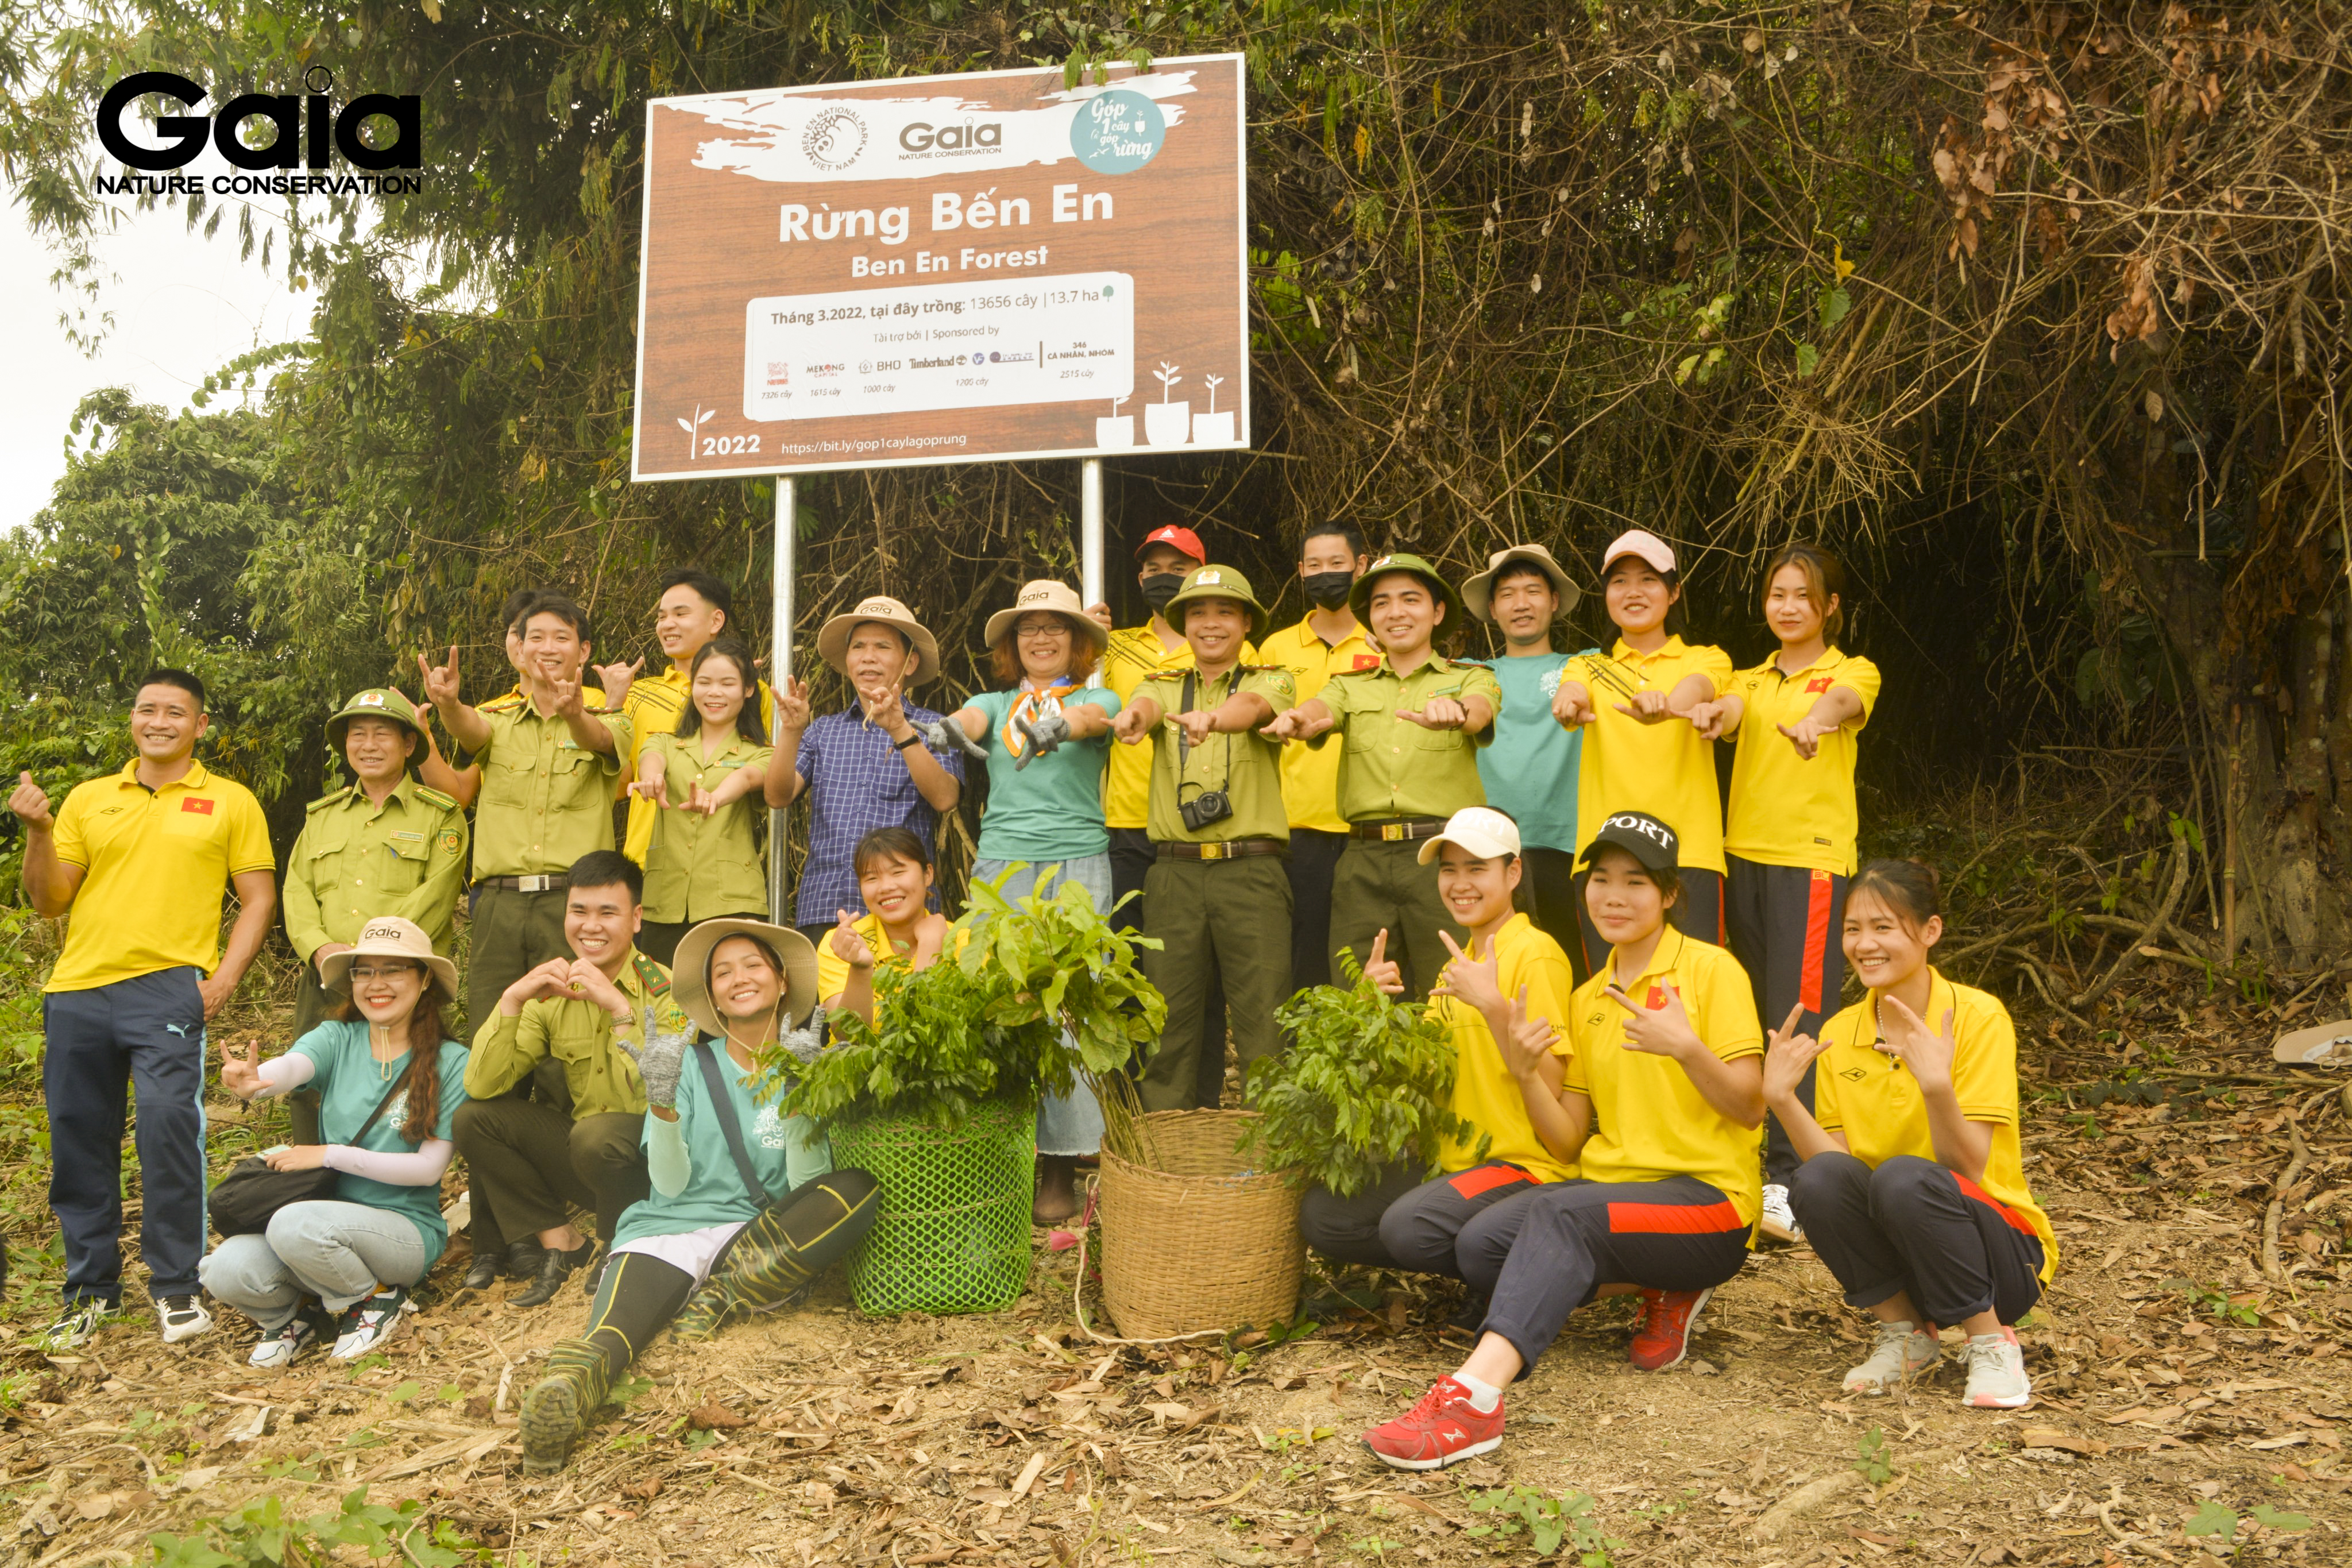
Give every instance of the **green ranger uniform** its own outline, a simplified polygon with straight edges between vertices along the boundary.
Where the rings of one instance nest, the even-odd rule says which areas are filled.
[[[727,915],[765,920],[768,896],[765,865],[754,832],[765,805],[756,790],[709,816],[682,808],[697,784],[711,792],[745,768],[771,766],[773,751],[736,733],[717,754],[706,760],[701,737],[658,733],[646,739],[637,756],[662,755],[669,810],[635,796],[655,813],[644,853],[645,885],[640,947],[665,963],[688,926]]]
[[[1291,890],[1287,874],[1288,816],[1281,791],[1280,744],[1250,731],[1213,734],[1200,746],[1187,746],[1174,723],[1164,719],[1152,740],[1146,821],[1157,855],[1144,879],[1152,935],[1165,944],[1139,953],[1143,973],[1169,1003],[1163,1034],[1138,1084],[1147,1111],[1192,1109],[1204,1090],[1198,1085],[1204,1016],[1213,986],[1220,977],[1241,1069],[1280,1050],[1283,1037],[1273,1014],[1289,997]],[[1276,716],[1295,706],[1295,678],[1281,667],[1236,667],[1212,680],[1182,669],[1145,679],[1135,693],[1156,700],[1167,714],[1213,710],[1239,692],[1259,696]],[[1181,628],[1189,602],[1223,597],[1244,605],[1251,614],[1250,640],[1264,635],[1265,617],[1243,574],[1230,566],[1208,565],[1193,570],[1162,613]],[[1196,829],[1185,826],[1181,809],[1223,791],[1232,813]]]
[[[1385,953],[1399,965],[1410,999],[1423,998],[1449,957],[1438,935],[1444,930],[1466,948],[1467,931],[1448,917],[1437,891],[1437,867],[1417,864],[1419,841],[1437,835],[1454,811],[1486,803],[1475,752],[1492,740],[1493,722],[1474,735],[1454,730],[1431,730],[1396,716],[1400,710],[1422,710],[1433,699],[1483,697],[1495,715],[1502,709],[1501,686],[1483,665],[1452,662],[1433,654],[1409,676],[1400,678],[1387,658],[1371,669],[1334,675],[1319,694],[1335,724],[1307,744],[1318,747],[1339,736],[1345,744],[1339,778],[1339,809],[1349,824],[1350,838],[1334,871],[1330,931],[1333,984],[1347,984],[1338,953],[1349,949],[1363,963],[1381,929],[1390,933]],[[1384,574],[1407,571],[1427,582],[1447,610],[1439,629],[1462,624],[1460,599],[1428,563],[1415,556],[1398,554],[1377,559],[1354,586],[1350,604],[1360,621],[1369,622],[1370,588]]]
[[[575,861],[591,851],[614,848],[614,799],[622,757],[631,750],[631,726],[624,714],[591,711],[614,735],[615,752],[604,754],[579,745],[561,715],[541,716],[527,700],[508,708],[501,700],[476,710],[491,732],[475,757],[482,772],[474,837],[472,935],[467,989],[468,1016],[477,1030],[494,1016],[503,991],[532,967],[571,952],[562,931],[565,874]]]
[[[601,1236],[612,1239],[621,1213],[650,1191],[640,1145],[646,1099],[635,1060],[620,1045],[642,1048],[642,1018],[649,1004],[658,1029],[685,1032],[693,1026],[671,997],[668,972],[643,954],[631,951],[615,983],[632,1005],[632,1019],[620,1025],[592,999],[531,1000],[510,1018],[492,1005],[473,1041],[465,1080],[469,1099],[457,1112],[454,1139],[474,1174],[473,1236],[477,1249],[494,1248],[567,1224],[569,1204],[596,1211]],[[528,1080],[547,1084],[550,1065],[560,1070],[568,1103],[554,1103],[543,1089],[535,1102],[504,1097]]]

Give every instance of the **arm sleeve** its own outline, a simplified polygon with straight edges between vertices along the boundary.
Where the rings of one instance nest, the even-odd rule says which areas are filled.
[[[446,1139],[433,1138],[413,1152],[386,1152],[368,1150],[348,1145],[328,1145],[322,1160],[326,1168],[392,1185],[424,1186],[436,1184],[447,1169],[454,1152],[454,1144]]]
[[[289,943],[306,965],[327,938],[316,895],[309,879],[308,826],[294,844],[280,887],[281,915]]]
[[[646,1124],[649,1178],[654,1188],[664,1197],[675,1197],[684,1191],[691,1175],[691,1160],[684,1141],[682,1122],[668,1121],[648,1114]]]
[[[1848,659],[1841,668],[1835,684],[1852,689],[1862,701],[1862,712],[1843,726],[1850,731],[1859,731],[1866,726],[1874,710],[1881,687],[1880,672],[1872,661],[1857,658]]]
[[[60,861],[88,869],[89,855],[83,829],[84,813],[79,805],[79,786],[68,794],[54,816],[54,845]]]
[[[428,846],[427,871],[423,880],[396,907],[393,912],[415,923],[445,943],[453,925],[455,907],[464,889],[467,833],[462,813],[453,813],[433,830],[433,840]],[[297,879],[291,865],[285,881],[289,895]],[[289,931],[292,931],[289,897]]]
[[[803,730],[797,747],[794,761],[794,770],[805,784],[814,778],[814,755],[815,755],[814,723],[807,729]]]
[[[634,767],[635,728],[630,716],[625,711],[602,713],[594,716],[607,728],[614,742],[614,750],[611,756],[599,758],[607,772],[617,775]]]
[[[257,1070],[264,1087],[257,1098],[274,1098],[300,1088],[311,1081],[316,1073],[316,1064],[311,1057],[299,1051],[291,1051],[280,1057],[259,1064]]]
[[[1103,685],[1082,689],[1071,699],[1073,704],[1096,706],[1107,718],[1115,716],[1124,708],[1124,701],[1114,690]]]
[[[1287,670],[1276,668],[1259,671],[1243,682],[1238,689],[1259,696],[1265,700],[1274,713],[1278,715],[1297,706],[1296,680]]]
[[[1319,701],[1329,715],[1332,723],[1328,728],[1302,742],[1311,750],[1319,750],[1331,740],[1343,735],[1348,726],[1349,712],[1344,703],[1346,688],[1342,685],[1342,678],[1335,676],[1325,683],[1310,700]]]
[[[1729,1061],[1762,1055],[1764,1047],[1763,1032],[1757,1014],[1752,988],[1743,969],[1722,949],[1709,949],[1720,961],[1711,963],[1703,989],[1700,1016],[1694,1019],[1702,1038],[1719,1059]]]
[[[233,798],[228,845],[228,865],[231,875],[257,870],[274,872],[277,868],[268,832],[267,821],[257,799],[240,786]]]
[[[508,1092],[528,1074],[547,1053],[548,1043],[541,1003],[527,1003],[517,1018],[497,1012],[478,1031],[467,1065],[465,1085],[468,1097],[479,1100],[494,1099]]]
[[[1691,673],[1704,674],[1712,681],[1717,694],[1720,695],[1729,689],[1734,677],[1734,668],[1728,653],[1719,647],[1708,645],[1690,649],[1695,658]]]
[[[1528,994],[1527,1009],[1528,1017],[1547,1020],[1558,1029],[1560,1037],[1551,1051],[1555,1056],[1572,1056],[1570,997],[1573,990],[1573,978],[1564,954],[1557,956],[1546,952],[1527,966],[1515,979],[1517,984],[1505,989],[1507,999],[1515,998],[1518,985],[1524,984]]]
[[[1491,669],[1482,665],[1475,667],[1466,673],[1461,690],[1462,697],[1483,696],[1490,704],[1491,716],[1489,722],[1471,738],[1475,746],[1482,748],[1491,745],[1497,731],[1505,704],[1499,681]]]
[[[1832,1047],[1825,1049],[1815,1058],[1815,1100],[1813,1113],[1816,1122],[1824,1131],[1842,1131],[1843,1126],[1843,1112],[1838,1101],[1836,1078],[1832,1067]],[[1826,1026],[1822,1037],[1826,1041],[1829,1032]]]
[[[2011,1018],[1996,999],[1986,998],[1990,1005],[1969,1005],[1968,999],[1956,997],[1953,1005],[1956,1052],[1953,1071],[1955,1097],[1966,1120],[2012,1127],[2018,1122],[2015,1033]],[[1939,1026],[1940,1019],[1927,1019],[1930,1028]]]

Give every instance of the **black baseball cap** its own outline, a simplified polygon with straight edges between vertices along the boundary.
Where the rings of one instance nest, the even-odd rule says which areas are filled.
[[[1579,866],[1589,865],[1599,847],[1613,845],[1626,851],[1650,871],[1678,871],[1679,836],[1661,819],[1645,812],[1629,811],[1610,814],[1579,858]]]

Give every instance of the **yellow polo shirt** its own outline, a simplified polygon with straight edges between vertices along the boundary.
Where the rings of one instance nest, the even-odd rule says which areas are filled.
[[[1427,1013],[1444,1023],[1454,1046],[1457,1066],[1450,1109],[1476,1130],[1466,1139],[1448,1139],[1439,1157],[1440,1170],[1452,1173],[1475,1164],[1479,1132],[1492,1139],[1486,1158],[1517,1165],[1539,1182],[1557,1182],[1578,1174],[1575,1163],[1562,1162],[1546,1147],[1533,1127],[1519,1086],[1507,1068],[1483,1015],[1454,997],[1438,995],[1431,1000]],[[1552,1054],[1564,1058],[1570,1055],[1570,1001],[1574,989],[1572,972],[1562,948],[1522,913],[1514,913],[1493,938],[1500,993],[1508,1000],[1527,987],[1528,1016],[1551,1021],[1561,1032]],[[1474,941],[1468,951],[1472,960],[1483,963],[1486,953]]]
[[[2040,1279],[2052,1278],[2059,1253],[2050,1218],[2032,1198],[2022,1172],[2014,1027],[2003,1003],[1983,991],[1953,983],[1931,969],[1928,1005],[1922,1022],[1939,1031],[1947,1010],[1952,1014],[1955,1050],[1952,1076],[1956,1098],[1965,1119],[1992,1126],[1992,1140],[1980,1183],[1958,1177],[1963,1193],[1992,1204],[2012,1227],[2034,1234],[2044,1249]],[[1851,1153],[1873,1168],[1899,1154],[1936,1161],[1924,1096],[1898,1057],[1876,1048],[1879,992],[1833,1016],[1822,1029],[1824,1049],[1817,1061],[1815,1118],[1824,1131],[1843,1131]]]
[[[1593,1105],[1593,1130],[1580,1152],[1580,1175],[1601,1183],[1639,1183],[1687,1174],[1718,1188],[1730,1199],[1743,1222],[1752,1226],[1761,1211],[1759,1132],[1717,1111],[1674,1059],[1625,1047],[1624,1009],[1606,990],[1615,981],[1614,954],[1572,997],[1572,1054],[1563,1087],[1588,1095]],[[1669,990],[1679,994],[1697,1035],[1725,1062],[1762,1055],[1765,1045],[1748,974],[1727,951],[1668,928],[1638,980],[1621,987],[1639,1005],[1663,1009]]]
[[[1870,719],[1880,688],[1880,674],[1873,662],[1832,648],[1802,671],[1788,675],[1774,659],[1735,675],[1727,690],[1743,700],[1745,710],[1737,734],[1725,849],[1756,863],[1815,868],[1850,877],[1857,867],[1855,773],[1859,733]],[[1849,688],[1862,700],[1862,713],[1820,739],[1814,758],[1803,759],[1778,726],[1795,726],[1822,696],[1836,687]]]
[[[1299,623],[1269,633],[1258,648],[1259,662],[1283,667],[1293,675],[1297,703],[1318,697],[1331,676],[1373,669],[1382,659],[1359,627],[1337,644],[1327,643],[1305,618]],[[1291,828],[1344,834],[1349,826],[1338,808],[1339,776],[1343,751],[1285,745],[1281,760],[1283,796]]]
[[[190,966],[209,973],[218,962],[223,901],[232,875],[276,869],[266,819],[248,789],[193,762],[184,776],[151,792],[138,779],[135,755],[120,773],[76,785],[55,816],[54,839],[58,858],[86,871],[72,905],[65,945],[44,989],[49,992],[87,990],[174,967]]]
[[[690,679],[674,668],[666,668],[659,673],[632,681],[620,710],[630,721],[633,737],[626,765],[621,771],[617,788],[624,793],[635,777],[635,762],[657,734],[672,734],[690,700]],[[625,855],[642,867],[646,864],[659,808],[643,796],[629,796],[623,847]],[[760,715],[765,734],[773,741],[773,691],[765,681],[759,682]]]
[[[1124,708],[1145,679],[1172,672],[1180,676],[1195,664],[1189,644],[1181,641],[1172,648],[1163,647],[1157,634],[1148,626],[1112,632],[1094,682],[1115,692]],[[1104,784],[1104,809],[1106,828],[1143,830],[1149,826],[1149,800],[1154,742],[1149,735],[1133,746],[1112,744]],[[1260,663],[1255,646],[1244,642],[1238,661],[1244,666]]]
[[[1725,872],[1723,819],[1712,748],[1686,721],[1672,717],[1652,726],[1617,710],[1626,698],[1608,680],[1595,677],[1587,659],[1571,658],[1562,679],[1582,680],[1590,689],[1598,717],[1586,730],[1580,764],[1577,837],[1580,848],[1589,845],[1608,816],[1625,810],[1647,811],[1675,829],[1680,840],[1678,859],[1681,869]],[[1734,672],[1727,653],[1713,646],[1692,647],[1674,636],[1654,655],[1636,654],[1621,637],[1611,651],[1621,677],[1639,689],[1669,692],[1694,673],[1709,677],[1718,694],[1727,687]]]

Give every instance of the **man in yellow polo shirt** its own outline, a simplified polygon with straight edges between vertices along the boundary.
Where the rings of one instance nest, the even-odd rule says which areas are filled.
[[[1349,594],[1370,560],[1362,531],[1352,522],[1335,521],[1312,528],[1301,541],[1298,573],[1309,609],[1299,623],[1269,633],[1258,647],[1259,662],[1286,668],[1293,677],[1297,701],[1313,699],[1333,675],[1374,669],[1381,660],[1348,604]],[[1341,751],[1286,745],[1282,756],[1283,795],[1290,829],[1288,872],[1293,896],[1292,983],[1293,991],[1328,982],[1331,886],[1335,868],[1348,840],[1348,825],[1338,810],[1338,784]]]
[[[203,681],[185,671],[159,668],[142,680],[130,719],[136,756],[119,773],[78,784],[53,819],[47,797],[26,772],[8,803],[26,830],[23,885],[37,913],[73,917],[44,994],[44,1089],[53,1161],[48,1196],[63,1234],[67,1268],[60,1314],[44,1338],[52,1354],[84,1342],[121,1300],[121,1159],[126,1084],[137,1093],[136,1143],[142,1175],[141,1250],[165,1343],[203,1334],[213,1321],[199,1300],[197,1266],[204,1253],[206,1171],[202,1106],[206,1064],[205,1026],[234,990],[267,936],[276,905],[273,856],[260,806],[245,786],[210,773],[192,754],[209,725]],[[223,895],[232,884],[240,908],[225,949],[219,938]]]
[[[689,700],[691,668],[701,648],[733,626],[731,589],[714,576],[698,570],[683,569],[668,572],[658,583],[654,633],[667,663],[662,672],[646,679],[636,678],[646,660],[594,668],[606,697],[604,706],[623,712],[631,725],[632,745],[620,782],[624,790],[635,776],[635,761],[656,734],[673,732]],[[659,809],[647,796],[630,796],[622,851],[640,866],[645,866]],[[759,685],[760,716],[767,733],[774,734],[773,690],[763,680]]]

